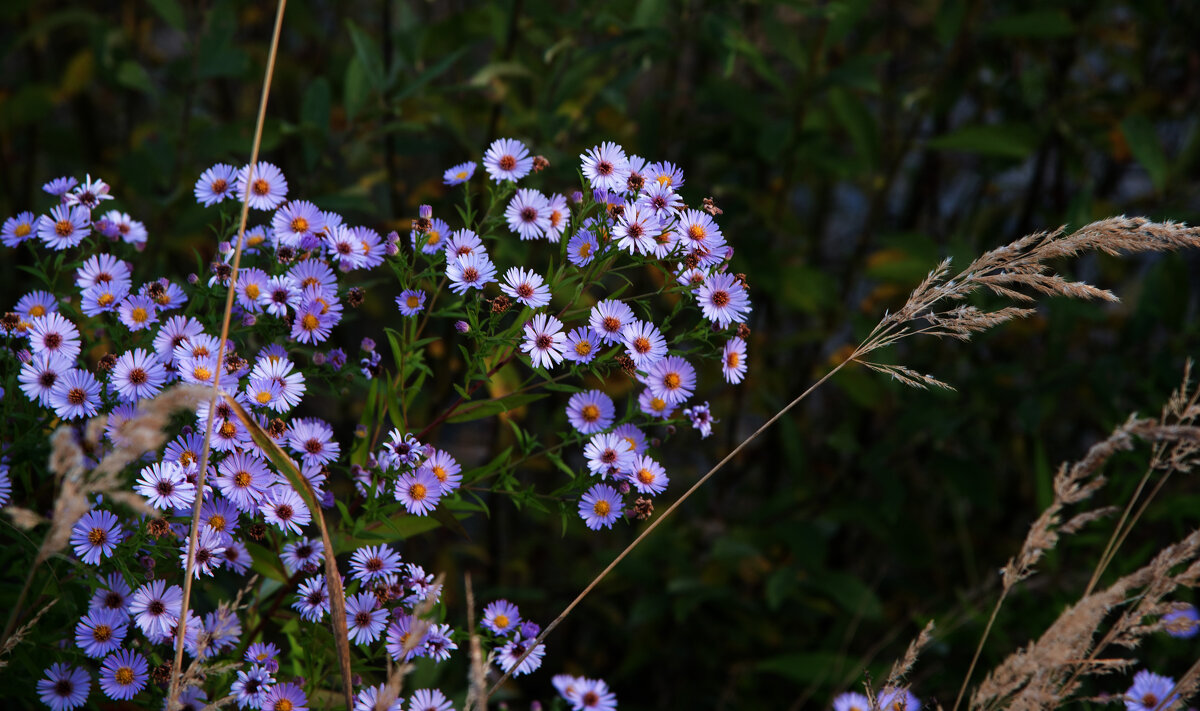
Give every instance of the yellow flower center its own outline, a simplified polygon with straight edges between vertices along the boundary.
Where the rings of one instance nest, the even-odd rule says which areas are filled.
[[[581,411],[581,415],[584,420],[589,423],[597,421],[600,416],[600,410],[595,404],[586,404]]]
[[[253,192],[257,195],[262,196],[269,194],[270,190],[270,184],[265,179],[259,178],[252,183]]]
[[[29,317],[34,318],[42,316],[47,312],[44,306],[40,304],[36,304],[29,310]]]
[[[226,526],[226,521],[223,515],[217,514],[209,518],[208,525],[216,531],[224,531]]]
[[[256,234],[247,238],[246,242],[247,246],[255,247],[261,245],[265,240],[265,236]]]
[[[18,224],[14,231],[14,235],[19,238],[24,238],[29,236],[32,232],[32,228],[30,224],[26,223]]]
[[[227,420],[223,423],[219,429],[220,435],[225,438],[232,438],[236,433],[236,427],[232,422]]]
[[[98,305],[106,307],[110,305],[115,302],[115,295],[110,292],[103,292],[97,299],[97,303]]]
[[[648,485],[652,483],[655,479],[655,475],[647,468],[638,469],[636,476],[641,483]]]
[[[261,289],[257,284],[252,283],[245,285],[244,292],[247,297],[251,299],[256,299],[261,295]]]
[[[431,230],[426,234],[428,235],[427,244],[430,245],[434,245],[440,242],[441,237],[439,232],[435,230]]]
[[[427,494],[427,490],[425,486],[419,483],[414,483],[410,488],[409,492],[412,499],[419,501],[423,500]]]
[[[270,402],[271,398],[271,394],[268,390],[263,390],[258,393],[255,398],[258,403],[264,405]]]
[[[290,226],[293,232],[299,233],[303,233],[307,231],[309,227],[308,221],[304,217],[298,216],[291,221]]]
[[[607,500],[598,500],[593,506],[593,512],[599,516],[605,516],[611,511],[611,507]]]
[[[406,300],[406,303],[409,308],[418,308],[420,301],[418,297],[414,295],[409,295]]]
[[[665,401],[659,398],[655,397],[651,399],[650,404],[650,408],[657,412],[661,412],[664,411],[667,405]]]
[[[273,707],[273,711],[293,711],[294,706],[291,700],[285,698],[281,698],[276,701]]]
[[[237,472],[234,476],[234,484],[240,488],[246,488],[251,482],[252,477],[250,473],[244,470]]]
[[[574,350],[578,356],[587,356],[592,351],[592,344],[587,340],[582,340],[575,344]]]
[[[694,241],[700,241],[704,239],[706,235],[705,229],[700,224],[693,224],[688,229],[688,237]]]
[[[681,379],[679,374],[673,372],[665,375],[663,379],[663,384],[667,389],[672,390],[678,389],[681,385]]]
[[[464,169],[464,171],[460,171],[456,174],[456,178],[460,180],[465,180],[467,177],[467,173]]]
[[[134,674],[132,668],[123,666],[117,669],[114,675],[114,679],[119,685],[126,686],[132,684],[134,680]]]
[[[661,175],[657,177],[657,182],[661,185],[665,185],[670,186],[673,182],[670,175]]]
[[[193,371],[193,377],[198,380],[205,381],[211,377],[211,372],[203,366],[196,366]]]
[[[448,475],[444,467],[437,465],[432,468],[432,472],[437,478],[441,482],[445,482]]]
[[[592,248],[592,246],[590,242],[585,241],[580,244],[578,248],[578,254],[581,258],[585,258],[589,256]]]
[[[493,621],[494,625],[498,628],[506,628],[509,624],[509,620],[506,615],[500,614],[495,617]]]
[[[317,329],[319,325],[319,319],[314,315],[310,313],[306,313],[303,317],[301,323],[303,329],[307,331],[313,331]]]
[[[73,233],[74,229],[73,223],[69,220],[61,220],[56,223],[55,228],[56,234],[61,237],[65,237],[69,236]]]
[[[94,641],[102,643],[108,641],[112,636],[112,628],[108,625],[102,624],[96,626],[93,631],[93,637]]]
[[[98,528],[92,528],[87,535],[88,542],[93,545],[97,545],[106,541],[107,535],[104,529]]]
[[[149,315],[146,309],[142,307],[136,307],[131,311],[130,318],[136,323],[143,323],[147,321],[149,317]]]
[[[735,368],[739,365],[740,361],[740,355],[736,352],[730,352],[726,360],[727,365],[731,368]]]

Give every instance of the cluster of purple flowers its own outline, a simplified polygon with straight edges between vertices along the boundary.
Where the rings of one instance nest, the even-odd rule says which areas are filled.
[[[617,707],[616,697],[603,680],[560,674],[553,677],[552,682],[561,696],[571,707],[572,711],[614,711]]]
[[[127,441],[145,402],[176,382],[210,385],[217,379],[293,463],[326,508],[334,506],[329,482],[346,454],[328,421],[292,415],[310,388],[301,357],[308,350],[312,365],[340,370],[348,358],[341,348],[316,353],[363,292],[338,283],[340,274],[377,267],[400,252],[399,237],[354,225],[306,200],[288,198],[288,182],[278,167],[262,161],[254,166],[213,165],[194,184],[195,199],[205,207],[243,200],[267,218],[245,232],[237,278],[229,265],[238,235],[220,243],[208,280],[193,276],[182,286],[161,278],[137,284],[134,265],[89,236],[103,234],[119,248],[141,250],[148,239],[143,225],[115,209],[97,218],[93,211],[113,197],[103,180],[61,178],[44,186],[59,201],[42,216],[24,212],[3,223],[2,243],[10,248],[32,239],[57,252],[82,247],[74,272],[75,293],[64,297],[36,289],[24,295],[2,325],[20,359],[19,387],[30,403],[67,422],[107,414],[104,442],[86,454],[93,464]],[[579,498],[579,515],[591,530],[610,527],[630,510],[626,496],[651,497],[665,491],[670,478],[653,456],[645,426],[670,422],[678,410],[706,438],[715,422],[707,403],[690,402],[698,390],[700,354],[692,339],[701,329],[724,334],[720,366],[728,383],[739,383],[746,374],[745,320],[751,309],[744,278],[727,272],[732,251],[710,211],[688,208],[679,192],[683,173],[669,162],[649,163],[608,142],[580,156],[592,195],[545,193],[515,183],[546,165],[517,140],[501,138],[486,150],[481,163],[504,205],[502,219],[517,241],[542,240],[560,244],[568,262],[554,275],[524,264],[498,269],[484,240],[502,239],[487,222],[455,230],[424,205],[409,238],[430,266],[395,298],[402,317],[424,314],[437,269],[462,306],[493,296],[494,314],[516,305],[522,314],[508,334],[533,368],[568,367],[603,377],[615,359],[640,385],[625,416],[601,386],[573,393],[565,407],[593,481]],[[314,514],[227,403],[200,405],[193,418],[161,452],[137,463],[130,489],[160,514],[158,519],[121,519],[112,500],[98,500],[73,528],[70,545],[99,591],[74,632],[80,655],[92,659],[101,691],[114,700],[131,700],[146,688],[149,671],[186,613],[188,653],[201,659],[233,648],[243,633],[237,615],[222,608],[204,617],[181,609],[181,579],[246,574],[252,563],[249,544],[273,528],[282,570],[299,578],[291,607],[305,622],[318,623],[330,612],[322,543],[305,535]],[[451,626],[416,624],[416,606],[441,597],[432,575],[383,544],[355,550],[346,580],[347,626],[356,645],[380,645],[398,662],[424,657],[443,662],[457,646]],[[349,468],[359,494],[369,501],[387,495],[411,515],[426,516],[461,487],[464,470],[452,454],[394,428],[383,445]],[[686,333],[677,322],[637,318],[632,300],[590,294],[617,258],[659,266],[669,287],[690,300],[699,316]],[[303,682],[279,681],[275,645],[255,640],[229,689],[241,707],[305,709]],[[521,619],[515,605],[499,599],[483,610],[494,662],[505,672],[518,676],[539,668],[545,653],[536,624]],[[55,663],[37,685],[42,699],[54,709],[82,706],[92,686],[86,667]],[[245,329],[224,343],[186,307],[198,294],[219,295],[232,290],[235,316]],[[565,677],[560,690],[575,709],[615,708],[615,698],[601,681]],[[584,304],[551,312],[564,269],[577,269]],[[418,690],[408,701],[408,709],[449,709],[449,700],[438,690]],[[368,380],[383,373],[383,358],[370,339],[363,339],[361,371]],[[478,164],[470,161],[446,170],[445,185],[469,184]],[[191,571],[187,566],[189,521],[198,506],[202,526]],[[493,337],[469,309],[455,329],[474,338]],[[150,581],[133,589],[121,553],[152,571]],[[88,340],[102,329],[119,348],[101,358]],[[206,486],[196,486],[206,432],[212,432]],[[0,506],[11,496],[7,460],[0,460]],[[373,706],[381,686],[361,689],[358,705]],[[276,342],[251,351],[250,332]],[[192,688],[188,700],[206,700],[204,690]]]

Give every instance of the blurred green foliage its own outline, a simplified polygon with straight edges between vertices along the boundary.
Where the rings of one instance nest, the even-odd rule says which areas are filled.
[[[1199,5],[1178,0],[712,2],[689,1],[293,2],[289,4],[262,151],[301,193],[355,223],[405,230],[419,203],[443,201],[442,170],[479,155],[495,136],[520,137],[570,179],[580,151],[605,139],[684,168],[688,203],[713,195],[755,300],[749,384],[735,392],[709,393],[721,425],[703,447],[680,447],[670,470],[677,492],[827,369],[944,255],[962,262],[1025,233],[1122,213],[1189,221],[1197,219]],[[1051,474],[1131,412],[1154,413],[1197,348],[1198,254],[1125,260],[1089,257],[1057,267],[1120,294],[1120,306],[1057,302],[972,344],[909,341],[895,359],[955,384],[958,393],[917,393],[858,369],[841,374],[731,465],[612,575],[550,639],[546,666],[510,692],[548,699],[550,674],[566,671],[608,678],[624,708],[813,708],[860,682],[863,662],[878,680],[927,619],[936,617],[943,632],[913,673],[914,692],[950,703],[998,589],[996,575],[1049,495]],[[246,161],[271,24],[270,3],[165,0],[71,3],[24,0],[0,5],[0,214],[37,208],[41,183],[61,174],[102,176],[152,235],[140,274],[185,274],[216,249],[191,193],[196,176],[212,163]],[[635,533],[630,527],[595,536],[576,526],[560,541],[558,517],[493,499],[469,540],[444,532],[406,542],[404,555],[448,574],[450,602],[461,605],[461,572],[474,571],[477,600],[507,594],[533,619],[547,623]],[[1042,630],[1084,586],[1111,524],[1098,524],[1064,545],[1003,611],[980,664],[985,670]],[[1195,525],[1196,485],[1182,478],[1170,483],[1109,574],[1130,568]],[[1194,644],[1159,639],[1140,652],[1143,665],[1177,676],[1195,656]],[[1123,504],[1142,469],[1134,455],[1117,462],[1104,502]],[[510,432],[490,430],[465,433],[489,456],[514,443]],[[0,264],[5,304],[21,295],[18,257]],[[389,300],[378,294],[363,307],[369,320],[393,319]],[[523,476],[553,483],[556,465],[543,460]],[[530,430],[540,426],[536,406],[516,416]]]

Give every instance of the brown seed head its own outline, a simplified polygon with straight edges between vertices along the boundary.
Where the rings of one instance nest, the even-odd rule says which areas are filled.
[[[109,352],[100,358],[97,365],[101,371],[108,371],[115,367],[117,361],[117,357]]]
[[[724,212],[718,207],[716,205],[712,197],[702,199],[702,209],[706,212],[713,216],[719,215]]]
[[[653,501],[645,497],[639,497],[635,500],[634,507],[634,515],[637,520],[646,520],[652,515],[654,510]]]
[[[511,307],[512,303],[510,298],[504,295],[500,295],[491,301],[491,312],[497,314],[506,312]]]
[[[148,522],[147,527],[148,534],[157,539],[168,534],[173,535],[169,522],[164,518],[157,518]]]
[[[361,306],[365,299],[365,291],[359,287],[351,287],[347,293],[347,301],[351,307],[357,308],[357,307]]]
[[[621,368],[627,375],[634,376],[636,373],[636,365],[632,359],[628,355],[620,354],[615,357],[615,361],[619,364]]]

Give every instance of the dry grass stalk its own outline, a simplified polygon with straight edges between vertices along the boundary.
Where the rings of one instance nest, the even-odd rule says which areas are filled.
[[[6,667],[8,663],[6,659],[13,650],[29,633],[46,613],[58,602],[57,598],[52,600],[35,613],[32,618],[18,629],[12,634],[8,636],[0,650],[0,669]]]
[[[971,707],[978,709],[1038,709],[1055,707],[1078,691],[1081,678],[1122,669],[1131,664],[1131,659],[1097,659],[1110,645],[1135,646],[1146,633],[1155,627],[1140,625],[1144,616],[1165,608],[1161,599],[1179,586],[1194,586],[1200,571],[1196,558],[1200,550],[1200,530],[1161,551],[1150,564],[1118,580],[1108,588],[1088,595],[1062,613],[1038,640],[1013,654],[988,675],[972,697]],[[1126,607],[1098,643],[1093,640],[1115,608]],[[1179,573],[1171,572],[1184,565],[1189,566]]]
[[[402,662],[394,665],[389,655],[387,662],[388,675],[383,689],[376,697],[375,711],[387,711],[400,696],[403,690],[403,678],[416,668],[413,664]],[[435,596],[429,595],[413,609],[410,630],[402,645],[400,657],[405,657],[411,651],[417,648],[425,638],[432,624],[426,617],[432,610],[435,604]],[[440,574],[435,578],[433,585],[435,589],[440,589],[444,580],[444,575]]]
[[[922,376],[902,366],[863,362],[862,356],[913,335],[927,335],[965,340],[1010,320],[1031,315],[1036,310],[1022,306],[1008,306],[989,312],[963,303],[941,311],[934,307],[945,300],[961,301],[982,288],[1021,304],[1030,304],[1035,300],[1026,290],[1046,295],[1109,301],[1119,301],[1111,292],[1049,272],[1048,261],[1089,251],[1098,251],[1110,254],[1168,251],[1200,246],[1200,229],[1173,222],[1154,223],[1144,218],[1129,218],[1122,216],[1095,222],[1069,234],[1062,229],[1029,235],[980,256],[957,275],[950,277],[950,259],[943,261],[922,281],[899,310],[886,315],[851,357],[912,387],[947,386],[932,376]]]
[[[930,620],[915,639],[909,645],[904,656],[894,663],[887,680],[884,688],[894,688],[899,686],[902,680],[906,677],[916,662],[920,653],[932,640],[932,635],[934,628],[934,622]]]
[[[474,598],[470,572],[466,572],[464,577],[465,593],[467,608],[468,631],[470,643],[469,650],[468,692],[464,705],[464,711],[471,711],[474,707],[480,711],[486,711],[488,697],[490,693],[486,685],[486,665],[482,652],[482,646],[476,630],[474,616]]]
[[[237,281],[244,244],[250,204],[250,192],[259,155],[267,105],[275,66],[286,0],[278,0],[271,41],[265,68],[255,129],[239,221],[238,236],[231,265],[230,283],[223,315],[216,362],[224,364]],[[180,676],[193,577],[191,572],[194,565],[200,530],[200,515],[211,444],[215,405],[221,393],[220,380],[224,368],[218,367],[215,372],[209,398],[209,413],[195,485],[197,496],[193,504],[193,514],[187,548],[180,621],[177,627],[170,685],[166,701],[167,711],[179,708]],[[344,690],[348,710],[354,704],[348,664],[343,664]],[[326,533],[325,540],[327,558],[332,559],[333,550]],[[338,606],[331,595],[331,611],[338,615]],[[345,629],[344,610],[344,598],[339,598],[342,603],[342,629]],[[338,621],[334,621],[336,640]],[[313,514],[320,518],[319,509]]]

